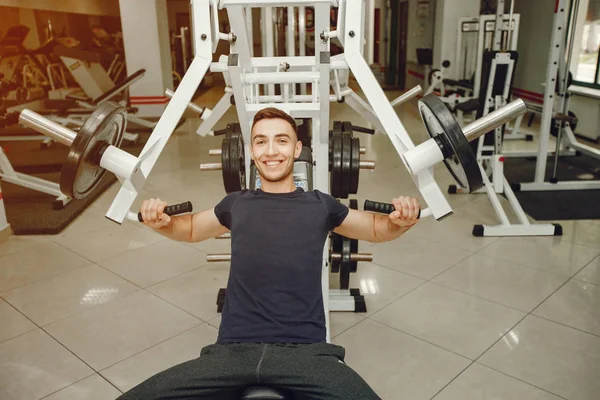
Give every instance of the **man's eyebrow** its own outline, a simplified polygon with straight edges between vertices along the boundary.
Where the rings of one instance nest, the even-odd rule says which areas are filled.
[[[280,134],[276,134],[275,137],[284,137],[291,138],[291,136],[289,134],[285,133],[278,133]],[[267,136],[263,134],[258,133],[254,135],[254,139],[259,138],[266,138]]]

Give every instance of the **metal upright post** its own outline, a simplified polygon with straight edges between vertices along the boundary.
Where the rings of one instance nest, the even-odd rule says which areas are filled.
[[[7,238],[10,234],[10,226],[8,223],[5,211],[2,190],[0,186],[0,241],[1,241]],[[1,152],[1,147],[0,150]]]
[[[540,184],[545,181],[546,167],[549,144],[550,131],[554,109],[556,81],[561,54],[564,54],[564,43],[566,28],[566,23],[567,7],[568,0],[557,0],[557,4],[555,8],[554,20],[551,44],[551,49],[548,60],[542,117],[539,136],[540,140],[534,180],[535,184]]]

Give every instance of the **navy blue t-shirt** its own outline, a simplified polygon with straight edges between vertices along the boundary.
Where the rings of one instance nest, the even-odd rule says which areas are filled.
[[[300,188],[290,193],[269,193],[258,190],[253,191],[245,190],[229,194],[215,208],[215,213],[221,224],[231,230],[231,267],[217,343],[247,342],[270,343],[306,343],[325,342],[326,330],[321,284],[323,249],[328,232],[340,225],[348,214],[348,208],[329,195],[316,190],[307,192]]]

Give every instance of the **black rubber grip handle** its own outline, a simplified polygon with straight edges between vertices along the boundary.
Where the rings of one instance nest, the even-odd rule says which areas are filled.
[[[378,202],[369,200],[365,200],[364,206],[363,207],[364,211],[369,211],[381,213],[385,214],[389,214],[396,210],[393,204],[387,203]],[[420,218],[421,210],[419,210],[418,218]]]
[[[193,210],[192,203],[189,201],[169,206],[166,207],[163,212],[168,215],[171,216],[190,212]],[[143,219],[141,212],[138,213],[138,218],[139,222],[144,222]]]
[[[373,129],[357,126],[353,125],[352,127],[353,131],[355,131],[369,134],[373,135],[375,134],[375,130]]]
[[[215,136],[225,135],[227,131],[227,129],[222,129],[220,130],[215,130],[213,134]]]

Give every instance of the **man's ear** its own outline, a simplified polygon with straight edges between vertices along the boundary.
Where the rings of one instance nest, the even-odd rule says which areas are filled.
[[[303,146],[302,142],[298,140],[296,144],[294,158],[296,159],[300,157],[302,150]]]

